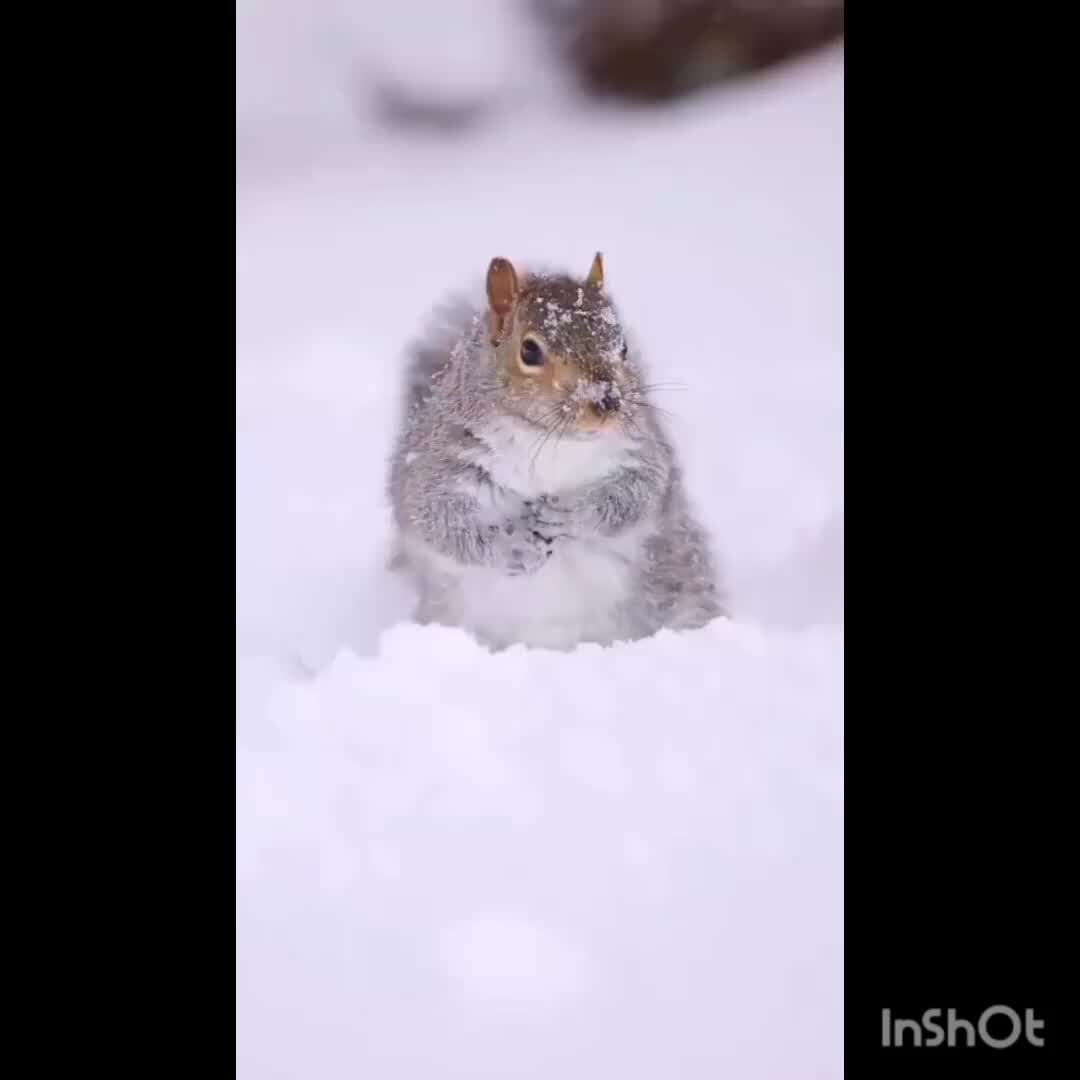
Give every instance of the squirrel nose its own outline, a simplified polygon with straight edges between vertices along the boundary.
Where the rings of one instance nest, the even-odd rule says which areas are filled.
[[[599,411],[605,414],[617,412],[620,407],[620,400],[618,396],[610,392],[604,394],[597,404]]]

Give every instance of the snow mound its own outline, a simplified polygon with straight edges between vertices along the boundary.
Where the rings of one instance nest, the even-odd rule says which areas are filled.
[[[374,657],[344,652],[311,681],[290,680],[263,661],[240,665],[237,793],[238,1054],[241,1077],[575,1077],[840,1076],[842,936],[842,631],[838,628],[781,632],[717,622],[701,631],[564,654],[516,649],[492,656],[459,631],[401,625],[384,633]]]

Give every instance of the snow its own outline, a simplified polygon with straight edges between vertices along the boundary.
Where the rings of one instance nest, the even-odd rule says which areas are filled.
[[[553,103],[454,140],[406,138],[339,123],[327,74],[320,101],[279,65],[276,93],[296,116],[333,117],[316,138],[277,143],[272,171],[240,130],[283,131],[274,101],[247,96],[238,104],[236,437],[237,621],[236,801],[237,1073],[240,1080],[654,1078],[829,1079],[843,1075],[843,465],[842,54],[834,53],[739,89],[659,113],[580,112]],[[493,656],[458,631],[409,624],[409,598],[391,575],[384,471],[399,410],[400,349],[447,293],[478,286],[493,254],[586,270],[603,250],[607,285],[658,381],[681,387],[660,394],[687,470],[687,484],[726,566],[737,619],[693,633],[565,654],[515,649]]]

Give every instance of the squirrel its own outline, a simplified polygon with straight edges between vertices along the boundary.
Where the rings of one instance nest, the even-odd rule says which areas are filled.
[[[387,489],[396,535],[392,567],[408,573],[418,593],[415,621],[462,628],[494,651],[516,644],[565,651],[585,642],[603,645],[645,638],[664,628],[688,631],[730,614],[707,533],[689,504],[679,460],[652,401],[643,363],[605,286],[603,256],[598,251],[584,280],[562,272],[519,273],[507,258],[495,257],[486,271],[486,305],[457,300],[443,306],[438,319],[408,351],[401,425],[390,459]]]

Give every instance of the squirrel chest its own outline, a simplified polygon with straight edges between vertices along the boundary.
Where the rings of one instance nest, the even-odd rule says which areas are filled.
[[[581,641],[608,643],[621,636],[633,598],[644,543],[651,530],[644,521],[612,538],[598,535],[554,545],[548,562],[534,573],[514,576],[493,568],[461,566],[439,557],[433,601],[442,616],[496,644],[523,642],[539,647],[562,648]],[[483,492],[484,504],[494,522],[521,500],[572,491],[604,477],[628,461],[632,445],[615,432],[591,439],[550,439],[543,443],[534,428],[501,420],[478,432],[479,444],[468,458],[492,479]]]

